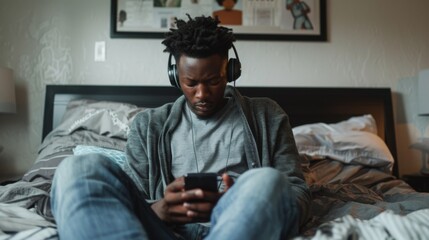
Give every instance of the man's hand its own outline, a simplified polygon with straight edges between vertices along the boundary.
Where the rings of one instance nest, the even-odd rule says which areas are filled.
[[[210,220],[211,212],[219,199],[233,184],[233,179],[225,173],[222,177],[224,183],[226,187],[223,192],[216,192],[204,191],[201,189],[193,189],[186,191],[185,186],[184,177],[177,178],[177,179],[167,186],[164,196],[164,198],[153,204],[151,206],[160,219],[168,223],[180,223],[182,224],[196,222],[206,222]]]
[[[234,181],[228,174],[225,173],[222,175],[222,179],[225,186],[225,188],[223,192],[224,193],[230,189],[234,183]]]

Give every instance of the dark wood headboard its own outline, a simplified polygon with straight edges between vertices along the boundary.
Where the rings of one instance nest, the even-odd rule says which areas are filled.
[[[292,126],[318,122],[333,123],[355,116],[370,114],[375,118],[377,124],[379,136],[384,139],[395,160],[397,160],[396,143],[391,90],[387,88],[334,88],[286,87],[237,87],[242,95],[253,97],[268,97],[278,102],[289,116]],[[143,107],[156,107],[168,102],[173,101],[182,94],[178,89],[167,86],[107,86],[85,85],[47,85],[46,91],[43,133],[43,139],[61,120],[68,102],[71,100],[84,98],[88,99],[127,102]],[[393,174],[398,177],[398,166],[396,161],[393,170]]]

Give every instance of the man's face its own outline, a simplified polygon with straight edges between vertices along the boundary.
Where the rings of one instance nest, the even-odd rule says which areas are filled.
[[[195,58],[182,55],[179,60],[178,65],[179,79],[181,88],[187,100],[188,105],[193,112],[200,117],[208,117],[212,115],[222,108],[226,102],[224,98],[224,93],[227,83],[226,67],[227,59],[215,54],[208,57],[202,58]]]

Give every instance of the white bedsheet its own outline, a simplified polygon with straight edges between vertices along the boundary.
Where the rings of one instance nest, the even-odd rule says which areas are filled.
[[[429,235],[429,209],[422,209],[403,216],[396,214],[389,210],[383,212],[369,220],[361,220],[348,215],[327,223],[321,225],[314,236],[308,238],[300,237],[293,239],[296,240],[314,240],[337,239],[366,239],[370,240],[377,239],[406,240],[404,239],[427,239]]]
[[[41,239],[58,239],[58,236],[55,224],[46,220],[42,217],[34,212],[25,208],[10,204],[0,203],[0,240],[7,239],[19,240],[20,239],[32,239],[36,240]]]

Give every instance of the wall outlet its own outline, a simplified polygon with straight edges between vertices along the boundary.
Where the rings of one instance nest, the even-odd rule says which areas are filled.
[[[99,62],[104,62],[106,57],[105,42],[103,41],[99,41],[101,42],[95,42],[95,48],[94,57],[94,61]]]

